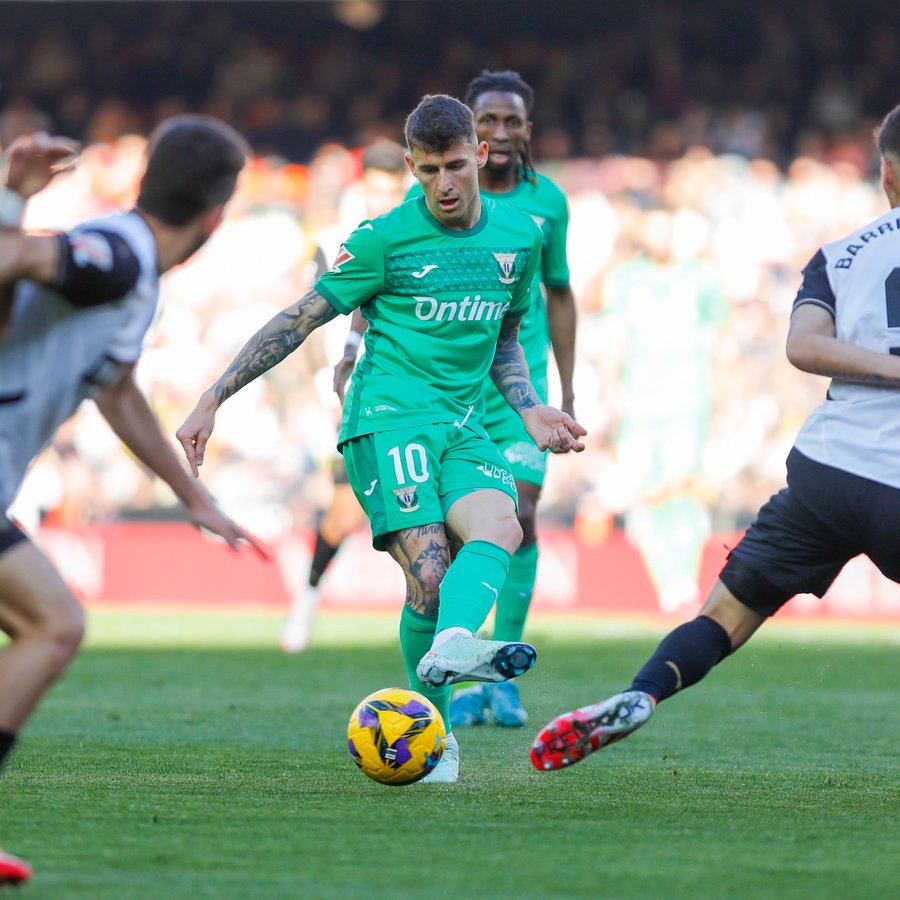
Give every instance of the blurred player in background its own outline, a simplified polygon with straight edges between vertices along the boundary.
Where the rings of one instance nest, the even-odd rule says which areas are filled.
[[[499,682],[526,672],[536,661],[535,648],[520,642],[486,641],[474,635],[492,608],[523,533],[517,519],[514,475],[483,429],[483,381],[489,371],[508,402],[518,411],[537,446],[558,452],[581,451],[584,429],[565,413],[542,404],[531,385],[517,336],[522,315],[530,308],[532,283],[540,261],[542,235],[530,216],[480,195],[477,171],[487,162],[488,146],[476,137],[471,110],[450,96],[426,96],[406,120],[407,165],[423,186],[424,196],[360,225],[342,246],[332,266],[303,298],[274,318],[250,339],[220,379],[204,395],[177,434],[196,475],[220,406],[232,394],[295,351],[316,327],[361,307],[368,322],[365,355],[354,371],[344,406],[339,442],[356,496],[370,518],[375,548],[387,551],[403,570],[408,590],[400,624],[401,647],[410,685],[436,703],[450,731],[441,762],[425,780],[453,783],[459,776],[459,748],[449,720],[449,685],[464,680]],[[451,538],[463,545],[451,565],[449,543]]]
[[[89,222],[61,235],[28,235],[20,229],[25,202],[71,164],[74,148],[69,142],[40,133],[17,140],[9,149],[0,194],[0,627],[12,640],[0,653],[0,768],[42,695],[74,658],[84,633],[83,609],[51,562],[6,514],[32,461],[85,398],[92,398],[119,438],[140,461],[171,486],[195,524],[223,537],[234,550],[245,540],[263,552],[251,537],[227,517],[182,466],[133,377],[142,342],[157,310],[160,275],[189,258],[217,228],[248,153],[243,138],[222,122],[207,117],[185,116],[164,121],[150,138],[146,169],[135,209]],[[0,855],[0,882],[26,880],[31,871],[16,859]]]
[[[308,646],[316,614],[322,577],[344,540],[366,523],[366,516],[354,495],[348,480],[342,457],[338,455],[331,461],[333,486],[331,503],[317,526],[313,552],[306,585],[294,596],[289,613],[281,629],[280,646],[287,653],[301,652]],[[404,148],[396,142],[385,139],[374,143],[364,150],[361,161],[362,171],[358,186],[364,208],[362,218],[374,218],[387,212],[403,200],[409,178]],[[337,322],[325,329],[326,354],[332,362],[339,353],[332,385],[342,399],[343,387],[355,364],[366,322],[359,316],[342,346],[333,353],[331,338],[343,339],[345,327]],[[361,217],[355,216],[320,232],[314,260],[316,280],[328,270],[336,258],[342,243],[359,223]]]
[[[473,110],[477,137],[489,145],[488,161],[478,174],[481,194],[515,207],[530,215],[541,228],[543,243],[539,276],[535,278],[530,305],[522,319],[519,336],[534,388],[543,403],[548,400],[548,349],[552,347],[560,382],[562,410],[574,417],[573,377],[576,329],[576,304],[570,287],[566,248],[569,214],[565,195],[549,178],[535,172],[530,156],[531,118],[535,91],[514,71],[484,71],[468,84],[464,102]],[[540,450],[529,436],[522,421],[488,378],[485,383],[486,410],[484,424],[492,441],[498,446],[515,478],[518,495],[518,519],[523,531],[522,543],[510,561],[508,577],[497,599],[493,638],[500,641],[521,641],[537,575],[538,557],[536,510],[546,470],[546,451]],[[511,681],[463,688],[454,695],[449,712],[454,725],[483,724],[489,714],[494,725],[522,727],[528,719],[515,683]]]
[[[787,458],[787,487],[770,498],[730,555],[699,616],[671,631],[636,675],[628,691],[557,717],[539,733],[532,748],[532,762],[538,769],[557,769],[573,764],[594,751],[626,737],[649,720],[657,704],[703,679],[720,662],[740,647],[797,593],[823,596],[849,559],[866,554],[887,578],[900,583],[900,554],[897,549],[896,525],[900,515],[900,272],[900,105],[885,117],[875,136],[881,157],[882,187],[892,209],[856,231],[819,249],[803,271],[803,281],[795,298],[787,342],[787,359],[800,370],[832,377],[825,400],[806,420]]]
[[[612,268],[604,280],[602,312],[612,352],[605,357],[619,390],[616,452],[620,487],[633,498],[625,513],[626,531],[640,552],[656,592],[660,609],[669,614],[696,610],[700,601],[698,578],[703,545],[710,532],[710,501],[706,494],[701,465],[708,438],[713,400],[713,357],[720,331],[730,317],[730,306],[713,268],[696,254],[678,247],[677,215],[666,208],[644,209],[636,223],[637,254]]]

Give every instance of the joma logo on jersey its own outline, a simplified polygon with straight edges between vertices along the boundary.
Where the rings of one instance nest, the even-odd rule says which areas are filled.
[[[499,264],[502,273],[499,277],[500,282],[506,284],[511,284],[515,282],[515,277],[513,274],[517,253],[494,253],[492,254]]]
[[[509,302],[482,300],[481,295],[476,294],[474,298],[467,296],[460,301],[440,301],[431,297],[414,296],[416,303],[415,313],[417,318],[423,321],[464,321],[468,322],[501,320],[509,309]]]

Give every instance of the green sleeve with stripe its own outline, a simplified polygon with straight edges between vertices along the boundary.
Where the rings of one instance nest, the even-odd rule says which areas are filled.
[[[380,233],[376,231],[370,222],[366,221],[356,228],[340,248],[331,268],[320,277],[315,286],[316,291],[328,300],[341,313],[348,314],[380,293],[384,287],[384,253]]]

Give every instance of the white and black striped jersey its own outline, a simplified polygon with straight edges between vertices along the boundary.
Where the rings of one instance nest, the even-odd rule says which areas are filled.
[[[77,306],[52,289],[26,280],[16,284],[8,330],[0,341],[0,508],[5,510],[12,502],[31,462],[84,399],[95,395],[101,388],[120,379],[126,368],[138,360],[145,336],[156,314],[159,292],[156,244],[150,229],[136,212],[114,214],[81,225],[70,234],[95,228],[121,235],[139,263],[139,273],[133,287],[118,300],[89,307]]]
[[[900,355],[900,209],[893,209],[843,239],[822,246],[804,270],[802,283],[793,306],[813,303],[829,311],[834,318],[837,339],[872,350]],[[832,378],[825,401],[813,411],[801,430],[794,446],[812,460],[900,489],[900,389],[855,383]]]

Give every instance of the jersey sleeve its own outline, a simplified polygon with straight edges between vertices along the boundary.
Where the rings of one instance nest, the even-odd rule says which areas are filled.
[[[569,221],[569,211],[565,196],[560,192],[555,198],[552,227],[546,237],[543,250],[542,269],[542,282],[549,287],[567,287],[570,281],[570,275],[567,258],[567,237]]]
[[[803,281],[799,289],[793,304],[793,310],[804,304],[813,304],[824,308],[834,316],[836,309],[836,299],[827,274],[827,260],[821,248],[803,270]]]
[[[529,254],[529,258],[522,276],[518,279],[510,306],[510,312],[514,315],[524,315],[530,307],[534,282],[541,262],[543,237],[540,229],[535,224],[534,229],[534,240]]]
[[[330,267],[316,282],[315,290],[343,314],[348,314],[382,291],[384,286],[384,254],[380,235],[370,221],[361,224],[340,247]]]
[[[109,303],[120,299],[134,287],[140,275],[141,265],[136,253],[122,234],[96,226],[85,226],[57,236],[60,246],[60,259],[53,285],[66,299],[76,306],[87,307]]]

